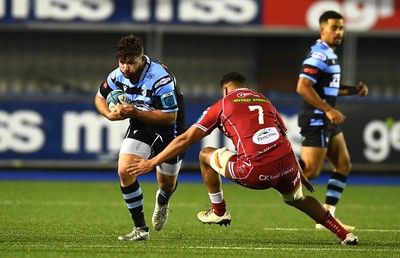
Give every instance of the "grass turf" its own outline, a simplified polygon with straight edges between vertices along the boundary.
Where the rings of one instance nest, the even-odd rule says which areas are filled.
[[[258,191],[246,189],[233,184],[224,184],[224,192],[228,207],[232,215],[231,226],[205,225],[199,222],[196,217],[197,212],[210,206],[205,185],[198,183],[181,183],[170,204],[172,212],[164,229],[158,232],[151,228],[150,241],[140,242],[122,242],[117,240],[117,236],[131,231],[132,223],[122,198],[117,182],[77,182],[1,181],[0,186],[0,257],[170,257],[364,257],[400,257],[400,228],[398,196],[400,196],[400,188],[391,186],[348,186],[337,210],[337,216],[343,221],[356,227],[355,233],[359,236],[360,246],[339,246],[336,236],[325,230],[315,230],[313,221],[305,215],[283,203],[275,190]],[[156,183],[146,182],[141,184],[145,198],[144,210],[147,222],[151,227],[151,217],[154,206]],[[314,196],[323,201],[326,187],[317,185]]]

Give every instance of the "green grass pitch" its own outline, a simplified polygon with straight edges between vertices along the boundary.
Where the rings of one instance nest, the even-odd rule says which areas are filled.
[[[348,185],[337,211],[337,215],[342,221],[356,226],[355,234],[359,236],[360,244],[356,246],[341,246],[335,236],[326,230],[315,230],[313,221],[299,211],[284,204],[275,190],[258,191],[246,189],[233,184],[224,184],[224,192],[228,207],[232,215],[232,224],[227,227],[216,225],[205,225],[199,222],[196,217],[197,212],[210,206],[205,186],[201,183],[181,183],[170,204],[172,212],[164,229],[160,231],[150,230],[150,240],[142,242],[122,242],[117,240],[118,235],[129,232],[133,226],[119,190],[118,182],[76,182],[0,181],[0,257],[174,257],[353,257],[400,257],[400,207],[398,199],[400,195],[400,188],[393,186],[374,186]],[[156,183],[141,182],[145,200],[145,214],[148,225],[151,226],[151,217],[155,202]],[[316,185],[317,192],[312,195],[323,201],[326,186]]]

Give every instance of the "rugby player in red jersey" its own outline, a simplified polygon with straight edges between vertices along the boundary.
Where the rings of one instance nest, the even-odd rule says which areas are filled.
[[[223,196],[221,175],[244,187],[254,189],[263,189],[274,188],[279,192],[285,203],[302,211],[318,223],[323,225],[337,236],[343,245],[358,245],[358,238],[340,225],[315,197],[302,195],[302,182],[310,192],[314,191],[312,184],[305,177],[302,172],[287,136],[287,129],[280,115],[268,99],[260,93],[248,89],[245,84],[245,78],[241,73],[232,72],[225,75],[220,82],[223,98],[203,112],[202,116],[187,131],[176,138],[161,152],[151,159],[135,159],[133,164],[129,165],[127,171],[136,176],[149,172],[156,166],[164,161],[185,151],[194,143],[208,135],[217,128],[234,143],[236,153],[224,148],[219,149],[210,147],[202,149],[199,156],[201,172],[211,200],[212,208],[197,214],[198,219],[204,223],[225,225],[230,224],[231,216],[228,210]]]

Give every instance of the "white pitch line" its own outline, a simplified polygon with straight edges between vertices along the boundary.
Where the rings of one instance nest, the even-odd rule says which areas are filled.
[[[316,247],[258,247],[245,246],[241,247],[233,246],[181,246],[180,249],[185,249],[192,250],[196,249],[207,250],[236,250],[271,251],[275,250],[294,251],[299,251],[297,250],[306,251],[327,251],[350,252],[380,252],[384,253],[389,252],[391,253],[400,252],[400,248],[375,248],[359,249],[358,247],[350,248],[339,247],[335,248],[329,247],[324,248]],[[22,246],[26,248],[60,248],[60,247],[72,249],[72,248],[93,249],[100,249],[98,248],[109,249],[115,248],[122,249],[129,249],[133,248],[129,245],[125,246],[117,245],[85,245],[85,246],[70,244],[58,246],[54,246],[46,244],[25,244],[19,243],[18,246]],[[170,249],[174,247],[162,246],[162,248],[166,249]]]
[[[264,230],[269,231],[314,231],[317,229],[305,228],[264,228]],[[400,233],[400,229],[357,229],[354,231],[361,232],[385,232],[396,233]]]

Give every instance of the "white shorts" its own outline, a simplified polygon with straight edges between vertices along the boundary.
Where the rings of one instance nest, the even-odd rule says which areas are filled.
[[[132,154],[138,156],[142,158],[149,158],[153,151],[150,145],[147,144],[132,138],[125,138],[122,143],[121,146],[120,150],[119,155],[124,154]],[[170,176],[174,176],[178,174],[182,164],[182,160],[177,159],[177,163],[174,164],[164,163],[161,164],[156,167],[157,171],[163,174]]]

